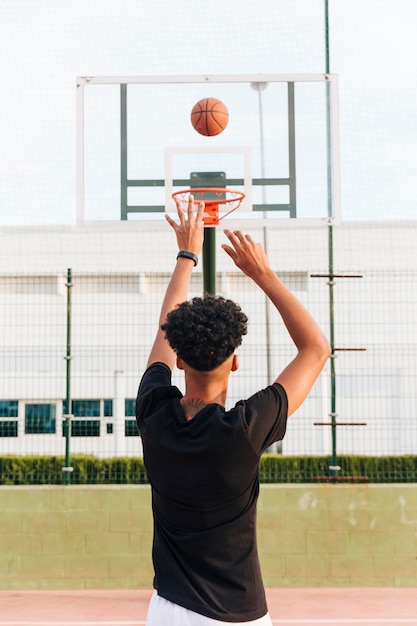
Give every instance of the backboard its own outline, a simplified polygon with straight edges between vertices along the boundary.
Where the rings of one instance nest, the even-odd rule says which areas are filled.
[[[245,200],[235,215],[257,220],[276,220],[293,225],[316,220],[337,222],[340,218],[339,183],[338,101],[337,76],[326,74],[301,75],[165,76],[115,77],[77,77],[77,223],[147,220],[162,221],[164,211],[173,211],[172,192],[193,187],[223,187],[245,192]],[[215,97],[224,102],[229,110],[229,124],[222,133],[213,137],[202,136],[194,130],[189,117],[194,104],[203,97]]]

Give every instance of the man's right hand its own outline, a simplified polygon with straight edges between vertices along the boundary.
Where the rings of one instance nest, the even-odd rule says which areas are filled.
[[[204,212],[204,202],[195,203],[193,195],[190,193],[186,209],[182,204],[180,200],[176,199],[176,204],[179,221],[174,221],[168,214],[164,214],[166,219],[176,234],[178,249],[187,251],[199,256],[201,251],[204,239],[204,224],[203,220]],[[195,206],[197,203],[197,209]]]
[[[262,245],[253,241],[250,235],[246,235],[239,231],[232,231],[225,229],[225,234],[232,245],[222,244],[223,250],[231,257],[238,268],[256,282],[264,274],[271,271],[268,259]]]

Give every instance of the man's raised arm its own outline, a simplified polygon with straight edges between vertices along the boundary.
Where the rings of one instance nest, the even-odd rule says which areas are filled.
[[[148,360],[147,367],[156,362],[163,362],[172,370],[175,364],[176,356],[165,338],[165,335],[160,326],[166,321],[167,316],[177,305],[187,300],[189,283],[192,270],[201,251],[204,237],[204,226],[203,221],[204,203],[200,202],[195,210],[194,199],[190,194],[187,210],[183,209],[180,202],[176,201],[179,223],[175,222],[167,213],[166,218],[176,235],[179,252],[174,270],[167,287],[159,318],[157,333]]]
[[[278,376],[275,381],[281,384],[286,391],[288,399],[288,414],[291,415],[304,401],[323,368],[330,353],[330,347],[328,342],[318,325],[304,306],[281,281],[270,267],[269,262],[262,245],[253,241],[249,235],[245,235],[240,231],[224,231],[231,245],[223,244],[222,248],[228,253],[238,267],[261,288],[279,312],[286,327],[297,349],[297,353],[295,357]]]

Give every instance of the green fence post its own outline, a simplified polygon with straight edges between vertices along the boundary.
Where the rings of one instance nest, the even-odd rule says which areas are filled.
[[[330,134],[330,97],[329,93],[330,85],[327,85],[326,95],[327,103],[327,138],[328,176],[328,213],[329,217],[328,234],[328,269],[329,303],[330,335],[331,355],[330,359],[331,377],[331,410],[330,415],[331,421],[332,455],[331,465],[329,467],[330,475],[336,480],[340,469],[337,460],[337,451],[336,392],[335,350],[334,331],[334,279],[333,256],[333,226],[331,220],[332,212],[332,190],[331,179],[332,175],[330,153],[331,155]],[[330,49],[329,26],[329,5],[328,0],[325,0],[325,68],[326,74],[330,74]]]
[[[66,284],[67,290],[67,330],[66,353],[65,359],[66,361],[66,390],[65,409],[64,420],[65,442],[65,466],[61,469],[65,474],[65,484],[69,485],[71,482],[71,473],[73,469],[70,465],[70,449],[71,427],[71,403],[71,332],[72,292],[72,273],[70,267],[67,271],[67,280]]]

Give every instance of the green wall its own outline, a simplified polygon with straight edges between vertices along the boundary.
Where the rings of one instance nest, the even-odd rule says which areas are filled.
[[[401,485],[262,485],[258,511],[258,542],[265,583],[269,587],[296,586],[417,586],[417,490],[415,484]],[[0,487],[0,589],[120,588],[150,588],[152,584],[151,550],[152,530],[150,489],[146,486],[113,486],[25,487]]]

